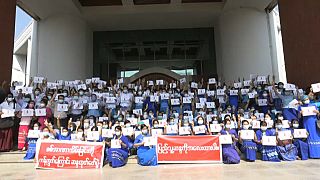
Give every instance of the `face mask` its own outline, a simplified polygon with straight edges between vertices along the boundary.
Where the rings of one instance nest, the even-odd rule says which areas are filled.
[[[39,127],[35,127],[32,129],[36,130],[39,130]]]
[[[202,125],[203,124],[203,120],[198,120],[198,124]]]
[[[84,128],[87,129],[89,128],[89,123],[84,123]]]
[[[122,134],[120,133],[122,132],[118,131],[114,133],[117,135],[115,136],[120,136]]]
[[[224,126],[228,129],[232,128],[231,127],[231,124],[227,124]]]
[[[108,125],[103,125],[103,127],[102,125],[103,129],[107,129],[108,127]]]
[[[29,108],[32,108],[30,109],[34,108],[34,104],[29,104]]]
[[[243,125],[243,129],[248,130],[250,126],[251,125]]]
[[[169,125],[170,123],[170,125],[174,125],[174,121],[170,121]]]
[[[271,120],[271,118],[265,118],[265,121],[267,121]]]
[[[78,96],[74,96],[73,98],[74,100],[78,100],[80,98]]]
[[[129,124],[126,124],[127,129],[128,128],[132,125],[128,123]]]
[[[261,130],[264,131],[268,130],[267,129],[267,127],[265,126],[261,126]]]
[[[163,118],[163,116],[158,116],[158,119],[162,120]]]
[[[30,100],[30,98],[24,98],[24,102],[29,102]]]
[[[283,120],[285,118],[281,117],[278,117],[279,120]]]
[[[79,93],[80,96],[83,96],[84,94],[83,90],[82,92],[81,90]]]
[[[64,101],[63,99],[59,99],[58,101],[61,105]]]
[[[62,132],[61,135],[65,137],[68,136],[68,132]]]
[[[309,104],[310,102],[310,100],[306,100],[305,99],[304,104]]]
[[[153,117],[153,113],[149,113],[149,116],[152,117]]]
[[[13,100],[13,99],[14,98],[10,97],[6,99],[10,102],[14,101]]]
[[[279,87],[278,85],[279,89],[283,89],[283,85],[279,85]]]
[[[149,118],[147,117],[149,116],[145,114],[143,117],[145,119]]]
[[[269,95],[267,94],[263,94],[263,97],[267,97]]]
[[[278,129],[282,129],[282,124],[277,124],[276,127]]]
[[[148,130],[142,130],[142,132],[145,136],[148,132]]]
[[[299,124],[293,124],[294,129],[295,128],[299,128]]]
[[[53,96],[47,96],[47,97],[49,101],[52,97]]]
[[[35,95],[39,95],[40,93],[40,91],[35,91]]]
[[[42,108],[44,108],[46,105],[43,103],[41,103],[40,106]]]
[[[62,93],[63,96],[66,97],[69,95],[66,93]]]
[[[160,126],[158,124],[154,124],[154,128],[158,128]]]
[[[139,90],[138,95],[141,96],[142,94],[141,90],[140,92]]]
[[[184,123],[184,127],[188,127],[190,125],[188,123]]]
[[[123,90],[123,93],[127,93],[128,92],[125,88],[125,90]]]
[[[120,117],[119,116],[118,120],[121,121],[124,119]]]
[[[43,137],[49,137],[50,135],[50,133],[48,132],[42,132]]]
[[[218,124],[218,121],[217,120],[213,120],[212,123],[213,124]]]
[[[92,101],[96,101],[98,99],[96,97],[92,97],[91,99]]]

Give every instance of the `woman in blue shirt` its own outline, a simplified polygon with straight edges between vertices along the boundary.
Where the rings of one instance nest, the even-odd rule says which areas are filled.
[[[150,137],[150,134],[147,126],[143,124],[142,123],[141,128],[142,134],[138,135],[135,140],[134,143],[134,147],[138,148],[137,149],[138,163],[139,164],[143,166],[155,166],[157,165],[157,161],[156,148],[153,146],[144,146],[145,143],[144,140],[145,137]]]

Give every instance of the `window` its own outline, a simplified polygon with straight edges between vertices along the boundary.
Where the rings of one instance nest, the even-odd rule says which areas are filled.
[[[130,70],[126,71],[121,71],[121,77],[130,77],[139,72],[139,70]]]
[[[180,75],[194,75],[194,69],[185,69],[187,70],[184,69],[182,70],[170,70]]]

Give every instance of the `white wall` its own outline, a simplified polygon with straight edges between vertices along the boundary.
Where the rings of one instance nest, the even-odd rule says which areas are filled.
[[[93,65],[92,56],[93,51],[92,48],[92,38],[93,34],[91,29],[88,26],[85,21],[78,17],[67,14],[58,14],[42,20],[38,22],[38,58],[37,75],[47,77],[49,81],[58,80],[60,79],[65,80],[84,79],[92,76],[92,63]]]
[[[272,75],[272,69],[267,21],[267,16],[265,12],[252,8],[236,8],[238,9],[233,9],[223,12],[219,18],[219,21],[215,29],[217,29],[215,32],[217,52],[217,64],[219,76],[227,82],[232,82],[238,79],[238,77],[248,79],[250,74]]]

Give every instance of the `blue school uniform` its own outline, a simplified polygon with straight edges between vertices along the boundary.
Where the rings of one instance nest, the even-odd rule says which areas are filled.
[[[159,163],[157,163],[157,159],[156,148],[154,147],[144,146],[140,146],[137,148],[138,164],[139,164],[143,166],[155,166]],[[145,136],[143,135],[141,134],[137,136],[133,144],[142,143],[144,139],[144,137],[150,137],[150,135]]]
[[[279,159],[276,146],[265,146],[261,144],[258,144],[258,151],[260,151],[262,156],[262,160],[265,161],[280,162],[280,159]],[[264,133],[262,130],[258,130],[256,133],[257,138],[260,142],[262,140],[262,136],[275,136],[275,132],[270,129],[267,129]]]
[[[312,158],[320,158],[320,131],[317,127],[316,123],[317,119],[316,115],[311,115],[313,116],[303,116],[302,118],[303,120],[303,124],[304,128],[308,131],[309,135],[307,139],[308,144],[309,148],[309,157]],[[299,110],[300,111],[301,111],[301,107],[308,107],[315,106],[312,104],[306,104],[308,105],[303,105],[298,108]]]
[[[240,162],[240,157],[238,153],[235,148],[235,144],[234,143],[232,144],[224,144],[222,145],[222,149],[223,163],[226,164],[239,164]],[[221,134],[224,135],[233,135],[237,138],[238,138],[238,134],[237,133],[234,129],[230,129],[229,131],[223,130],[221,130]]]
[[[27,139],[28,145],[28,149],[24,158],[24,160],[29,160],[34,159],[36,152],[36,145],[38,138],[29,138]]]
[[[256,143],[252,140],[244,140],[243,138],[242,143],[240,149],[243,152],[245,156],[246,160],[251,161],[255,161],[256,159],[256,155],[257,147]]]
[[[129,146],[128,142],[128,138],[124,136],[121,136],[120,139],[127,147],[115,148],[109,148],[108,151],[108,158],[107,158],[110,165],[114,168],[120,167],[125,165],[127,163],[128,157],[128,146]],[[116,137],[115,135],[114,138]]]

